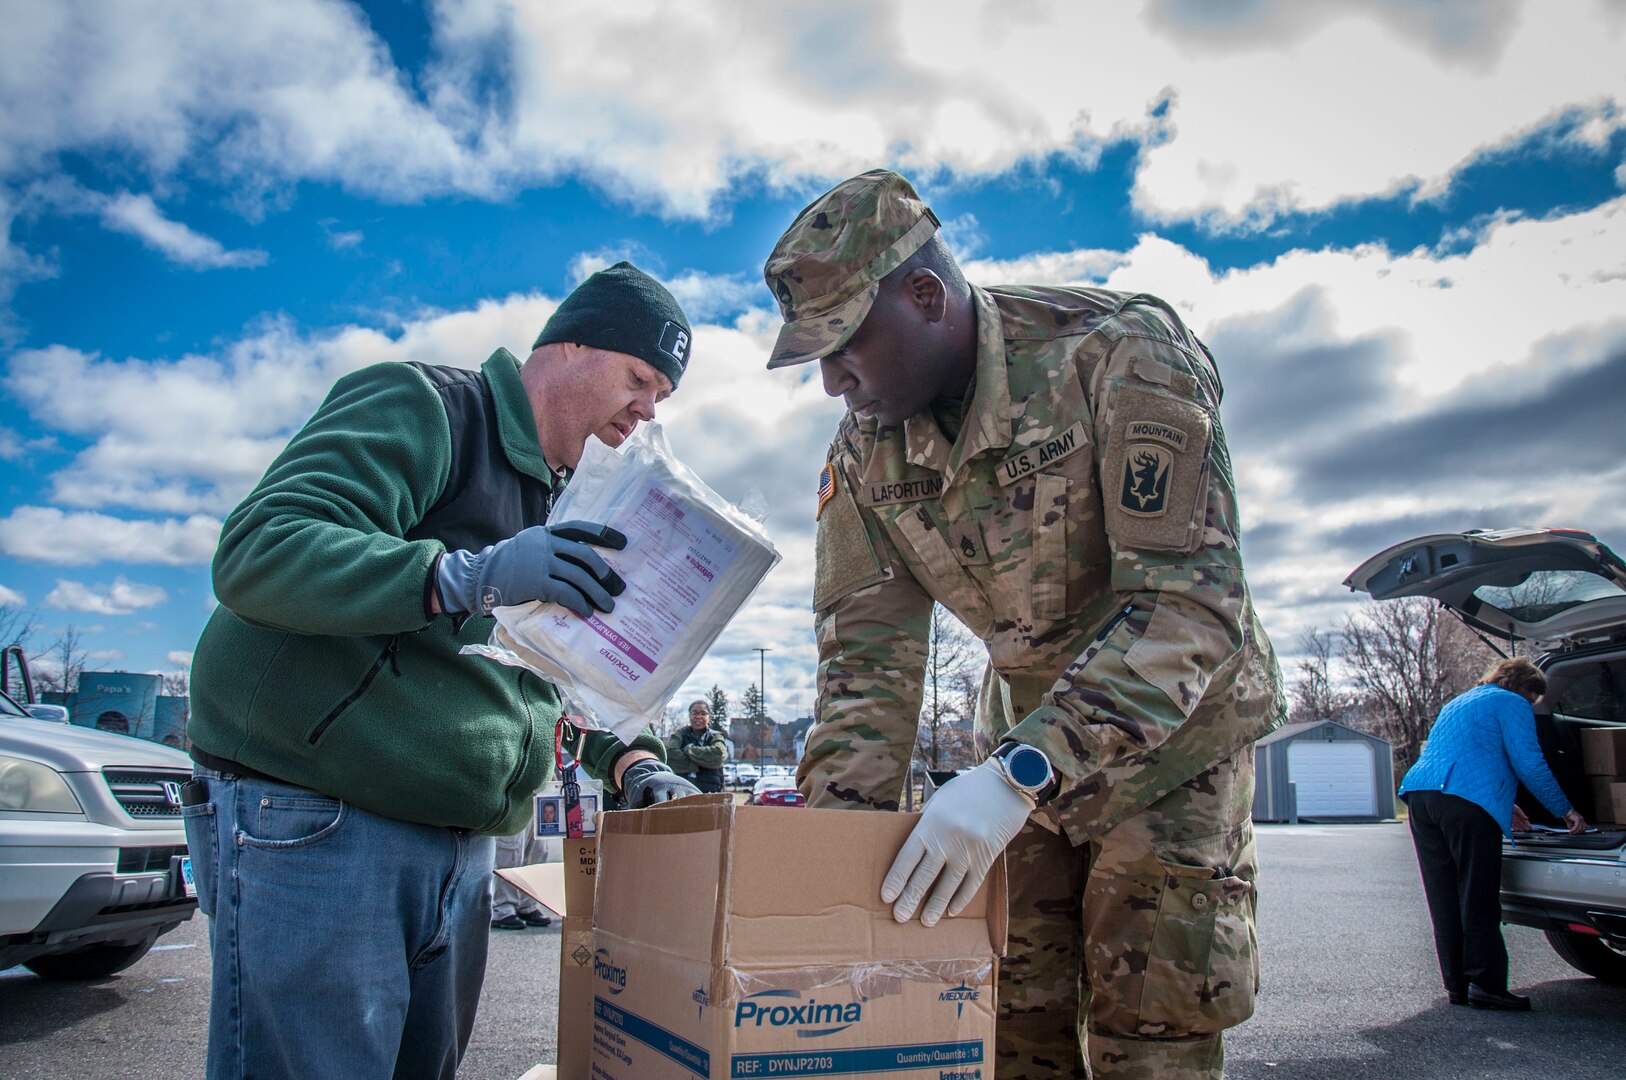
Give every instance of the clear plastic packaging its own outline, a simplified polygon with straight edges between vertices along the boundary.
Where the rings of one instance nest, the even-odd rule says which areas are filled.
[[[622,552],[600,549],[604,559],[628,584],[612,612],[585,619],[556,604],[531,603],[495,609],[497,625],[487,645],[462,649],[533,671],[556,683],[569,700],[571,712],[629,743],[645,725],[652,724],[720,634],[780,558],[762,526],[722,498],[672,454],[660,426],[644,422],[616,451],[590,437],[576,471],[550,514],[551,521],[583,520],[608,524],[628,537]]]

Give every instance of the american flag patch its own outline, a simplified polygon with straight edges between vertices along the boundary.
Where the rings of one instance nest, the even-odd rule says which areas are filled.
[[[832,463],[827,463],[821,471],[818,486],[818,504],[814,520],[818,520],[826,504],[833,495],[835,487],[835,476]]]

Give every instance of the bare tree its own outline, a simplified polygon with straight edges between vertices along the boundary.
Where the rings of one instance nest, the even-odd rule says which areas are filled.
[[[1391,741],[1397,778],[1416,760],[1421,746],[1442,706],[1473,685],[1496,654],[1459,620],[1433,602],[1417,597],[1364,605],[1346,617],[1338,633],[1340,656],[1352,671],[1351,682],[1359,695],[1363,727]]]
[[[26,649],[30,640],[38,627],[37,616],[32,612],[26,612],[16,608],[0,608],[0,645],[21,645]]]
[[[919,730],[920,757],[933,770],[956,767],[967,754],[971,720],[975,713],[974,695],[968,710],[966,688],[971,667],[980,668],[985,658],[982,644],[942,606],[934,604],[930,624]]]
[[[1334,684],[1331,673],[1331,663],[1338,646],[1338,635],[1313,628],[1301,635],[1300,646],[1307,655],[1297,663],[1299,679],[1290,690],[1290,719],[1294,722],[1319,722],[1339,719],[1348,714],[1353,695]]]
[[[672,703],[665,706],[662,711],[661,717],[654,729],[656,735],[663,738],[679,730],[687,725],[687,704]]]
[[[39,669],[35,676],[36,686],[40,689],[67,694],[77,691],[80,674],[84,669],[89,654],[83,646],[77,628],[71,625],[65,628],[58,637],[41,655]]]
[[[190,713],[190,672],[189,667],[160,673],[160,696],[178,699],[178,715],[173,715],[173,724],[161,729],[155,723],[152,737],[177,748],[186,749],[190,746],[187,731]],[[155,720],[162,720],[165,710],[161,701]]]

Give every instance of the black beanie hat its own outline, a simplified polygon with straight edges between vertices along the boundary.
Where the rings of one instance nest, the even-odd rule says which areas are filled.
[[[555,342],[574,343],[638,357],[666,375],[675,389],[689,359],[692,333],[681,309],[666,287],[625,260],[588,277],[563,300],[542,330],[532,348]]]

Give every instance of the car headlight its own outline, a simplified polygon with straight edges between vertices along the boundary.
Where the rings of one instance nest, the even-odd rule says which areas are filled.
[[[0,810],[58,813],[80,813],[81,807],[63,777],[51,768],[36,762],[7,756],[0,756]]]

